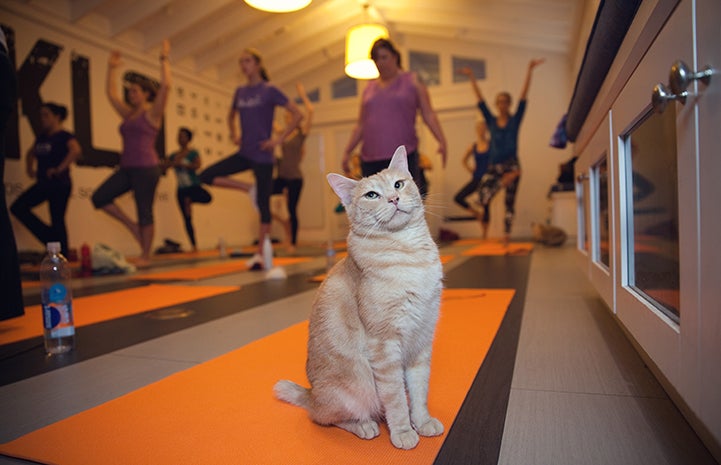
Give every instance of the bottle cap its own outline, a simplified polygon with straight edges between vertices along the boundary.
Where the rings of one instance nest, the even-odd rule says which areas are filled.
[[[54,254],[60,253],[61,247],[60,242],[48,242],[46,246],[49,253],[56,253]]]

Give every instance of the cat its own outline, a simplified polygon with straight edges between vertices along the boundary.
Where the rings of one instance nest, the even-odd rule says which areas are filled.
[[[439,311],[443,274],[438,249],[429,232],[420,193],[409,172],[405,148],[401,145],[395,152],[387,169],[357,181],[332,173],[327,175],[328,181],[346,209],[350,225],[347,241],[348,255],[333,267],[317,292],[310,317],[306,372],[311,385],[309,389],[287,380],[278,381],[274,388],[277,399],[306,408],[311,419],[320,425],[335,425],[364,439],[372,439],[379,435],[379,421],[386,420],[392,443],[396,448],[411,449],[419,443],[419,436],[438,436],[445,431],[442,423],[428,414],[427,399],[432,344]]]
[[[564,244],[567,238],[566,232],[562,229],[556,226],[533,222],[532,225],[533,240],[549,246],[560,246]]]

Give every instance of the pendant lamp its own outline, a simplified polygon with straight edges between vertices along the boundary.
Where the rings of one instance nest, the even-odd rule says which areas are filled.
[[[348,30],[346,37],[345,66],[345,73],[350,77],[357,79],[376,79],[379,75],[377,68],[374,62],[370,57],[370,51],[375,41],[380,38],[388,38],[389,34],[387,29],[383,24],[365,22],[367,23],[355,26]],[[367,14],[367,5],[365,5],[364,9]]]
[[[257,9],[270,12],[280,13],[296,11],[306,7],[310,4],[312,0],[244,0],[247,4]]]

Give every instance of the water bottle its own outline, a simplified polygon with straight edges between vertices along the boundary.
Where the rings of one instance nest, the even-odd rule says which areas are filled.
[[[262,249],[263,266],[266,271],[273,269],[273,249],[272,245],[271,240],[268,234],[266,234],[263,240]]]
[[[92,264],[90,248],[87,243],[83,243],[81,249],[81,276],[88,277],[92,275]]]
[[[75,332],[72,308],[72,291],[70,285],[70,276],[71,272],[66,259],[60,252],[61,247],[59,242],[48,242],[47,247],[48,254],[42,261],[40,271],[40,277],[42,288],[41,300],[42,304],[45,351],[51,355],[64,353],[73,349],[75,344]]]

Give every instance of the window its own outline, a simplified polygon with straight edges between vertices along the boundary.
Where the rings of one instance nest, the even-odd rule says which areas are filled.
[[[357,86],[356,80],[347,76],[344,76],[336,80],[331,83],[332,99],[337,99],[356,96],[358,91]]]
[[[608,166],[606,153],[595,167],[593,167],[592,171],[594,190],[594,197],[596,202],[595,221],[595,235],[596,239],[594,249],[593,260],[599,262],[604,265],[607,270],[610,266],[610,222],[609,211]]]
[[[440,69],[439,56],[434,53],[429,53],[410,51],[409,56],[410,65],[409,66],[411,71],[416,72],[423,83],[427,86],[435,86],[440,85]]]
[[[457,57],[452,57],[453,83],[463,82],[467,82],[468,80],[467,76],[456,72],[459,68],[469,67],[474,73],[476,79],[485,79],[486,75],[485,66],[485,60]]]
[[[653,305],[678,323],[680,314],[680,300],[679,229],[676,128],[676,112],[672,107],[662,114],[648,113],[624,138],[624,148],[626,164],[626,202],[629,256],[627,265],[628,285],[643,296]]]
[[[320,98],[320,88],[316,88],[310,91],[306,91],[308,98],[311,102],[319,102]],[[294,101],[297,104],[302,105],[303,103],[301,98],[300,97],[296,97]]]

